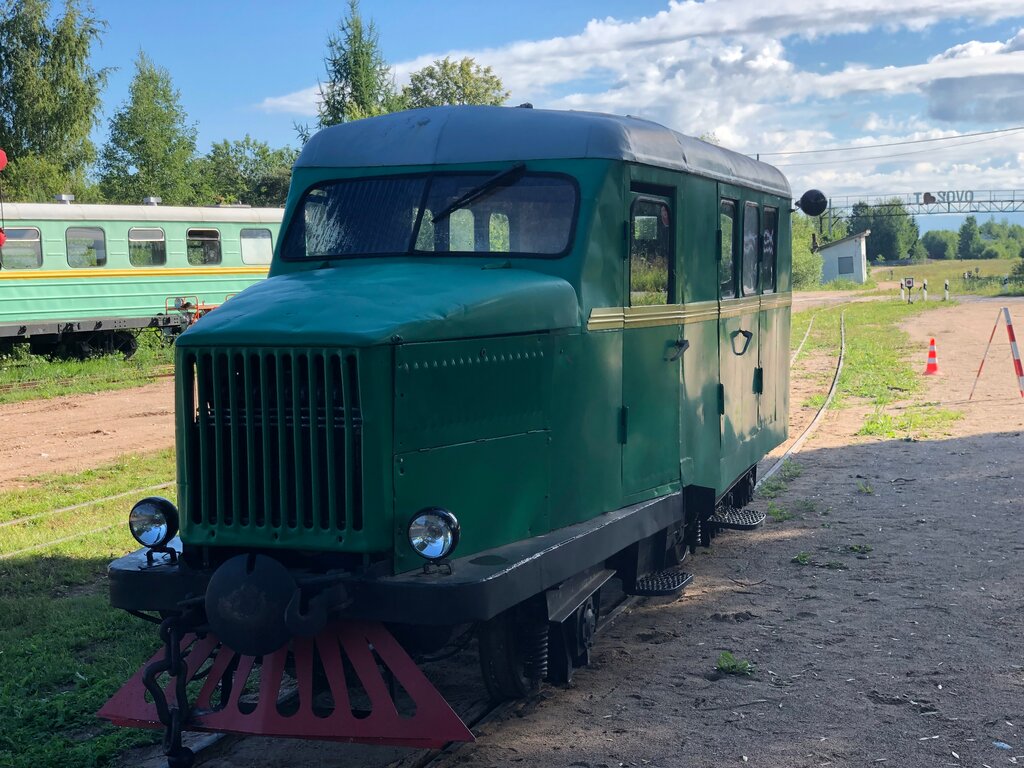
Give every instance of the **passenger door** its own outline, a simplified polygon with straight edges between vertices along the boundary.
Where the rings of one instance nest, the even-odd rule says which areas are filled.
[[[737,190],[720,184],[719,231],[720,254],[719,267],[720,293],[719,346],[722,452],[719,492],[723,490],[755,461],[753,440],[759,429],[758,405],[761,386],[759,363],[760,307],[759,286],[759,251],[760,225],[759,208],[755,203],[743,203]]]
[[[623,351],[623,402],[621,432],[623,443],[622,476],[624,492],[628,495],[665,485],[679,479],[679,414],[683,352],[682,325],[676,282],[676,255],[672,196],[645,193],[631,193],[628,226],[627,306],[624,310]]]

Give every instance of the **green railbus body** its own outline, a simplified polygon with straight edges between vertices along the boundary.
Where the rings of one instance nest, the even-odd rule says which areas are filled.
[[[571,247],[558,258],[524,258],[511,253],[455,253],[295,261],[282,257],[283,235],[268,280],[248,290],[179,340],[178,452],[183,541],[188,544],[348,552],[387,558],[395,574],[421,567],[405,528],[417,510],[434,506],[452,510],[461,524],[460,558],[519,541],[693,486],[711,487],[719,498],[787,433],[790,270],[788,185],[772,192],[706,177],[700,169],[685,171],[618,159],[522,156],[528,174],[561,174],[579,189]],[[329,439],[303,427],[278,429],[227,415],[254,409],[267,414],[275,405],[243,402],[250,385],[240,387],[234,403],[212,403],[219,365],[226,376],[264,380],[263,396],[285,374],[310,402],[294,403],[293,412],[323,410],[323,391],[345,389],[342,421]],[[674,282],[664,305],[630,305],[630,210],[637,198],[661,202],[670,212]],[[512,161],[337,167],[299,160],[285,214],[285,229],[311,187],[343,179],[500,172]],[[734,298],[720,296],[721,229],[719,211],[723,198],[736,206],[733,261],[742,264],[744,215],[757,217],[754,290],[744,295],[741,268],[737,269]],[[761,285],[765,209],[775,212],[773,285]],[[211,402],[207,413],[188,404]],[[689,346],[671,361],[678,343]],[[497,109],[481,119],[501,119]]]

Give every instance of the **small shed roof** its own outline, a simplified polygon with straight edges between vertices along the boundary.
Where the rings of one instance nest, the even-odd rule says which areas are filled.
[[[854,234],[832,242],[822,244],[818,247],[819,252],[859,238],[863,238],[866,239],[871,233],[870,229]]]
[[[378,167],[455,164],[523,160],[596,158],[618,160],[674,169],[790,198],[790,185],[780,170],[742,154],[679,133],[645,119],[586,112],[479,106],[444,106],[403,111],[329,127],[315,134],[302,150],[295,167]]]

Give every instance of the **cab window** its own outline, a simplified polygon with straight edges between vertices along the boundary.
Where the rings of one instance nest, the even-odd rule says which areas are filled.
[[[720,252],[719,271],[720,299],[734,298],[736,294],[735,278],[736,246],[736,203],[731,200],[722,199],[720,205],[720,221],[719,225],[720,239]]]
[[[40,232],[37,228],[5,228],[6,242],[0,249],[0,269],[36,269],[42,267],[42,254]]]
[[[104,232],[101,228],[89,227],[69,227],[66,231],[67,261],[69,266],[73,268],[86,268],[103,267],[106,263],[105,237]]]
[[[761,284],[763,293],[773,293],[776,289],[777,230],[778,226],[778,208],[766,207],[764,211],[764,227],[762,237]]]
[[[639,198],[632,203],[630,222],[630,306],[668,304],[674,293],[674,271],[672,241],[672,225],[671,210],[666,200]]]
[[[757,205],[753,203],[746,203],[744,210],[742,253],[742,284],[744,296],[756,295],[758,291],[759,275],[759,260],[760,234],[759,210]]]

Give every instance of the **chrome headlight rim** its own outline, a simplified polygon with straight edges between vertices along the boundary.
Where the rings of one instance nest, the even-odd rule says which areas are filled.
[[[180,521],[178,509],[171,500],[158,496],[150,496],[142,499],[133,506],[129,515],[129,530],[134,539],[142,546],[152,549],[165,547],[178,533]]]
[[[426,507],[412,515],[407,526],[407,539],[414,552],[421,557],[430,562],[439,562],[450,556],[457,548],[460,538],[460,525],[455,515],[447,509],[440,507]],[[450,537],[450,543],[439,555],[428,555],[425,550],[417,547],[415,541],[417,537],[412,531],[423,517],[434,517],[440,520]]]

